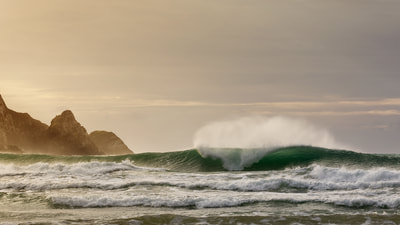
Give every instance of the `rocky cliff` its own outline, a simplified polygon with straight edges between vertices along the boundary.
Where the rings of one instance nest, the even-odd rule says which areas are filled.
[[[112,132],[103,132],[105,131],[94,132],[90,137],[85,128],[76,120],[74,115],[70,110],[66,110],[62,114],[57,116],[51,121],[51,125],[49,126],[33,118],[27,113],[19,113],[9,109],[0,94],[0,152],[29,153],[36,153],[58,155],[100,155],[130,154],[134,153]]]

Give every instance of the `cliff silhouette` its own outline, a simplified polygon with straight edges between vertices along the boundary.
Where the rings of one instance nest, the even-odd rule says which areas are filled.
[[[87,131],[76,119],[72,111],[67,110],[56,116],[51,122],[50,126],[40,121],[33,118],[27,113],[19,113],[8,108],[0,94],[0,152],[25,153],[32,153],[56,155],[120,155],[133,153],[124,143],[121,139],[111,132],[103,131],[94,131],[89,135]]]

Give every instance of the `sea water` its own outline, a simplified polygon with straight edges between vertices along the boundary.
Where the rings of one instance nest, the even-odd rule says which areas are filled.
[[[62,157],[39,155],[24,155],[0,154],[0,224],[400,224],[400,157],[396,155],[380,155],[302,146],[273,149],[213,149],[191,150],[168,153],[149,153],[121,156],[93,157],[86,156]],[[224,151],[224,154],[206,154],[212,152]],[[249,155],[257,155],[249,160]]]

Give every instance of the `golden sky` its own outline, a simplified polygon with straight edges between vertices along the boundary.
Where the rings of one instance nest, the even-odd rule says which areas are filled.
[[[400,49],[399,40],[400,2],[395,0],[291,0],[287,1],[237,0],[148,0],[144,1],[126,0],[0,0],[0,92],[10,107],[16,110],[29,112],[35,117],[47,123],[64,109],[71,109],[88,130],[103,129],[115,131],[135,152],[180,150],[191,147],[193,134],[201,126],[211,121],[242,116],[263,116],[284,115],[303,118],[328,129],[341,141],[369,152],[398,152],[400,128]]]

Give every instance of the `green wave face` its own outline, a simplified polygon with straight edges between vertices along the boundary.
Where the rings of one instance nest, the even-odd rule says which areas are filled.
[[[173,171],[188,172],[207,172],[233,170],[258,171],[275,170],[280,170],[291,167],[303,167],[315,164],[338,167],[343,166],[355,168],[385,167],[396,168],[400,168],[400,156],[396,155],[387,155],[367,154],[341,150],[335,150],[306,146],[293,146],[273,150],[263,149],[236,149],[232,148],[222,149],[215,149],[209,148],[206,155],[204,151],[195,149],[183,151],[163,153],[144,153],[131,155],[117,156],[59,156],[0,154],[0,163],[26,164],[41,163],[65,163],[70,164],[82,162],[100,161],[101,162],[121,162],[125,160],[133,161],[136,166],[157,168],[161,168]],[[220,152],[217,154],[209,154],[213,152]]]

